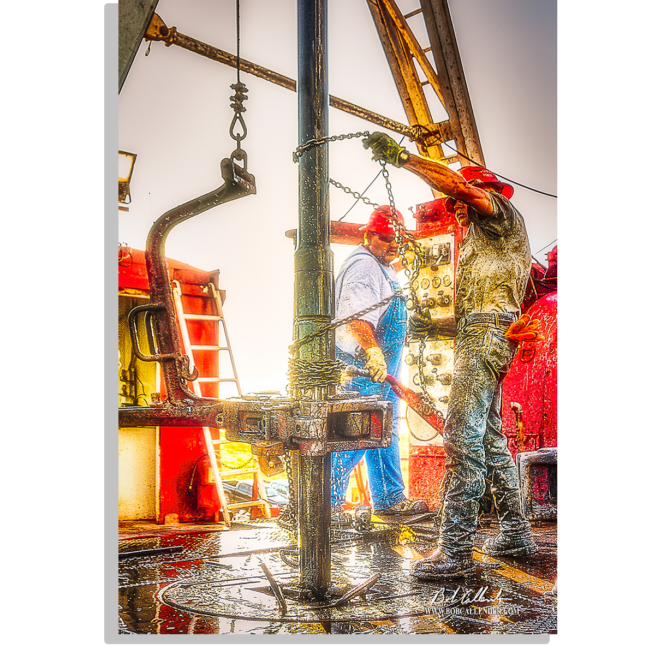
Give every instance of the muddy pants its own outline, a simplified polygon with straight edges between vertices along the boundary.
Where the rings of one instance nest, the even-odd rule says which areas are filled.
[[[473,314],[459,321],[455,350],[454,372],[444,432],[444,447],[446,454],[446,483],[440,533],[439,547],[449,556],[470,555],[477,526],[479,502],[485,490],[485,477],[489,477],[502,532],[518,539],[530,531],[530,523],[521,515],[519,499],[517,470],[507,445],[507,438],[502,434],[501,415],[502,380],[509,368],[517,347],[502,335],[514,319],[511,315],[495,314]]]

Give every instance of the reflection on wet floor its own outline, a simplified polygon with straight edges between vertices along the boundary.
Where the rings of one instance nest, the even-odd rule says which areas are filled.
[[[378,577],[365,592],[334,608],[285,595],[282,601],[276,597],[261,565],[263,563],[281,589],[294,587],[299,577],[295,562],[295,547],[290,534],[269,521],[253,522],[231,531],[149,532],[148,536],[137,537],[135,532],[122,532],[118,552],[163,549],[171,550],[122,558],[119,562],[119,634],[414,634],[543,634],[556,632],[556,597],[550,593],[556,578],[556,524],[540,523],[532,529],[541,550],[531,558],[492,558],[476,550],[477,571],[466,579],[444,582],[418,582],[408,575],[412,562],[433,552],[436,534],[430,519],[416,525],[378,524],[371,532],[359,533],[352,530],[334,530],[332,537],[332,574],[335,604],[340,595],[379,573]],[[478,545],[497,532],[497,522],[483,523],[475,540]]]

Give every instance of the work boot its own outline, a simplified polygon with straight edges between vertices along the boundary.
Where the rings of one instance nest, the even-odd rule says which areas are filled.
[[[439,548],[434,554],[426,558],[416,561],[413,565],[411,571],[411,575],[420,580],[446,580],[464,577],[469,574],[474,572],[475,568],[473,560],[470,553],[469,555],[452,557],[448,555]]]
[[[528,532],[522,535],[514,536],[510,536],[501,531],[497,536],[486,540],[482,548],[483,552],[492,556],[522,557],[526,557],[534,554],[538,551],[538,547],[531,533]]]
[[[342,507],[338,506],[333,506],[331,509],[331,525],[333,526],[342,527],[350,525],[352,522],[352,518],[349,514],[344,511]]]
[[[403,499],[402,501],[390,507],[383,509],[374,511],[374,514],[380,516],[405,516],[416,515],[429,512],[428,504],[422,500]]]

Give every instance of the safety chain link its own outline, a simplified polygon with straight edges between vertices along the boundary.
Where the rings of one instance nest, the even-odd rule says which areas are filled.
[[[307,335],[301,339],[296,341],[288,347],[293,356],[301,346],[323,335],[344,325],[360,318],[370,312],[387,304],[397,297],[404,297],[403,289],[399,289],[395,293],[372,305],[344,318],[333,322]]]
[[[244,83],[239,81],[229,87],[235,91],[234,95],[230,96],[231,104],[231,108],[235,111],[229,130],[229,134],[237,143],[237,147],[231,155],[232,158],[244,162],[244,169],[247,169],[247,157],[246,153],[241,147],[241,141],[247,137],[247,128],[242,115],[246,110],[243,103],[248,98],[247,94],[248,90]],[[240,126],[241,132],[234,131],[237,124]]]
[[[375,208],[379,208],[379,204],[372,201],[361,194],[358,193],[336,181],[330,178],[329,180],[330,184],[332,184],[337,188],[343,191],[348,194],[353,195],[358,201],[361,200],[365,204],[369,205]]]
[[[241,463],[237,466],[231,466],[221,460],[221,467],[223,467],[230,470],[237,471],[240,469],[245,468],[254,463],[254,459],[251,455],[248,459]]]
[[[284,454],[285,469],[288,483],[288,502],[286,507],[280,515],[282,520],[278,519],[278,523],[283,527],[287,528],[293,532],[297,526],[296,500],[295,489],[295,484],[293,474],[291,458],[291,450],[285,447]]]
[[[399,219],[388,171],[385,163],[382,159],[380,163],[388,196],[395,241],[398,246],[399,257],[408,279],[406,287],[410,298],[404,300],[408,311],[420,311],[421,306],[416,291],[418,287],[417,280],[420,269],[426,264],[426,254],[421,244],[409,233]],[[302,366],[295,357],[300,346],[332,330],[358,319],[373,310],[385,305],[397,297],[404,297],[403,289],[399,289],[391,296],[367,308],[338,321],[333,322],[293,343],[289,348],[293,358],[290,362],[290,386],[302,386],[298,382],[294,385],[291,378],[298,375],[298,371]],[[367,131],[308,140],[296,148],[292,156],[294,162],[298,163],[302,155],[308,150],[324,143],[371,136]],[[418,360],[419,382],[425,401],[437,415],[442,416],[429,394],[423,373],[423,355],[425,347],[425,336],[419,344]],[[300,375],[319,376],[309,378],[314,386],[324,386],[328,384],[327,379],[330,375],[326,371],[322,378],[317,363],[309,363],[314,365]],[[330,183],[368,205],[378,208],[378,204],[340,183],[330,179]],[[411,253],[412,261],[408,261]]]
[[[316,139],[311,139],[297,147],[292,156],[294,163],[298,163],[302,155],[307,151],[324,143],[362,137],[369,137],[370,133],[367,131],[362,132],[352,133],[327,137],[320,137]]]
[[[395,240],[398,246],[399,254],[403,268],[408,278],[408,286],[409,298],[406,304],[408,311],[419,311],[420,303],[416,294],[416,281],[420,269],[425,263],[425,253],[423,247],[407,231],[405,227],[399,220],[388,172],[385,161],[380,161],[387,191],[391,213],[391,221],[393,225]],[[409,262],[407,257],[409,252],[413,252],[413,262]]]
[[[410,297],[406,303],[407,311],[420,311],[421,305],[415,290],[418,288],[417,279],[421,267],[427,263],[424,248],[411,235],[407,234],[406,230],[397,218],[397,213],[388,171],[384,161],[380,161],[389,199],[389,205],[391,209],[396,243],[398,244],[400,258],[408,278],[409,293]],[[423,399],[438,416],[444,417],[435,405],[427,387],[423,372],[424,361],[423,356],[426,338],[425,336],[420,340],[417,361],[419,377],[419,383],[422,393]],[[414,258],[411,264],[407,261],[407,251],[413,251]]]
[[[370,312],[387,304],[397,297],[404,297],[403,289],[398,289],[395,293],[379,302],[349,316],[329,324],[293,343],[288,347],[292,357],[289,361],[289,387],[326,386],[332,382],[336,384],[337,369],[340,373],[342,366],[337,368],[338,361],[308,362],[295,358],[301,346],[318,337],[360,318]],[[402,265],[408,279],[406,287],[409,293],[409,298],[404,298],[408,311],[420,311],[420,305],[416,292],[418,285],[416,281],[421,267],[427,262],[424,249],[399,221],[388,172],[385,161],[380,161],[388,195],[395,240],[397,244]],[[295,490],[290,451],[286,448],[284,452],[285,465],[289,488],[289,502],[285,510],[283,523],[293,529],[297,526]],[[299,162],[301,156],[308,150],[324,143],[370,136],[368,131],[313,139],[297,147],[292,156],[295,163]],[[419,381],[424,400],[439,417],[444,417],[436,407],[428,390],[423,373],[423,357],[426,336],[419,342],[418,361]],[[330,179],[331,184],[374,208],[378,208],[379,204],[373,202],[342,184]],[[411,264],[408,257],[410,253],[414,254]]]

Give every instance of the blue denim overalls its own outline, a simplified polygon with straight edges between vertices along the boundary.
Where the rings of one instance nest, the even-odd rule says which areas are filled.
[[[358,462],[365,456],[370,490],[375,510],[385,509],[394,505],[405,499],[399,452],[399,400],[388,383],[375,383],[369,378],[358,377],[352,380],[344,389],[358,391],[362,396],[379,395],[382,400],[391,400],[393,408],[393,419],[392,442],[389,448],[338,452],[332,454],[332,467],[331,502],[332,506],[341,506],[345,501],[345,496],[351,474]],[[384,355],[388,373],[394,377],[399,377],[407,328],[407,312],[403,298],[397,297],[389,303],[374,332],[377,342]],[[355,356],[336,348],[337,358],[345,364],[365,368],[366,354],[359,350]],[[399,285],[389,277],[384,268],[380,267],[394,292],[399,289]],[[379,264],[373,254],[359,253],[350,257],[370,256]]]

